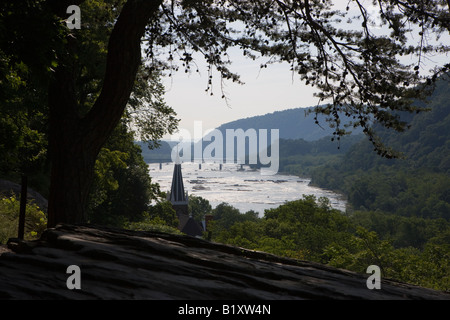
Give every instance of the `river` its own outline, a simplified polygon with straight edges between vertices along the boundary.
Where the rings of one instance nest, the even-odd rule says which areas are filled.
[[[303,195],[313,195],[317,197],[328,197],[332,207],[345,212],[346,202],[343,196],[334,192],[309,185],[311,179],[301,178],[296,176],[279,174],[273,175],[261,175],[259,171],[253,170],[247,166],[242,167],[237,164],[224,164],[220,167],[218,163],[202,163],[200,168],[198,163],[184,162],[182,166],[182,171],[184,186],[189,195],[201,196],[209,201],[213,208],[224,201],[243,212],[254,210],[262,217],[265,209],[277,207],[287,201],[301,199]],[[149,163],[149,170],[153,182],[159,183],[162,191],[170,191],[174,163]]]

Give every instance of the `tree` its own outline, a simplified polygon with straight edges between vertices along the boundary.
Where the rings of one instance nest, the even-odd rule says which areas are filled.
[[[101,148],[120,120],[123,114],[134,84],[137,71],[141,62],[140,41],[148,21],[157,8],[154,2],[144,1],[137,3],[130,1],[124,4],[109,38],[105,71],[101,91],[90,110],[81,117],[77,97],[77,93],[74,89],[75,83],[73,69],[77,67],[75,57],[76,38],[67,38],[67,51],[55,71],[49,89],[50,129],[50,136],[49,140],[52,164],[51,181],[48,214],[49,227],[59,222],[73,223],[86,220],[85,211],[96,158]],[[60,17],[64,17],[68,2],[63,1],[54,6],[54,12]]]
[[[234,223],[244,221],[244,217],[238,209],[228,204],[223,202],[216,206],[213,211],[214,221],[214,230],[218,229],[216,228],[226,229],[230,228]]]
[[[179,220],[172,205],[169,201],[161,201],[149,207],[149,212],[144,214],[144,219],[136,222],[132,222],[127,225],[127,228],[134,230],[149,231],[153,231],[169,233],[182,234],[181,231],[178,230]]]
[[[65,137],[56,132],[50,135],[49,159],[52,164],[52,179],[49,202],[49,226],[54,225],[53,215],[72,210],[72,205],[64,205],[65,198],[72,197],[73,206],[80,206],[76,211],[82,215],[69,220],[61,216],[57,221],[82,221],[86,219],[86,210],[89,199],[86,195],[99,188],[92,189],[93,174],[97,156],[88,157],[84,154],[92,143],[85,145],[79,141],[78,147],[81,153],[72,153],[68,150],[77,144],[68,140],[68,134],[77,137],[83,134],[83,130],[89,130],[85,117],[94,106],[102,89],[102,80],[106,65],[107,42],[116,18],[115,10],[120,10],[124,2],[108,3],[101,1],[85,1],[83,20],[87,27],[84,33],[67,33],[67,29],[53,13],[67,9],[55,1],[30,1],[20,4],[13,1],[7,2],[0,12],[0,28],[13,27],[14,32],[5,32],[6,36],[1,38],[5,53],[1,52],[2,58],[2,80],[9,85],[3,92],[0,113],[6,112],[5,123],[19,128],[16,142],[6,135],[2,141],[10,142],[4,154],[13,155],[6,159],[7,163],[15,163],[14,159],[23,159],[24,151],[36,158],[32,151],[41,147],[45,150],[37,155],[46,154],[47,150],[46,136],[34,135],[44,141],[38,144],[23,133],[35,132],[27,128],[29,115],[39,114],[43,120],[37,121],[43,128],[45,134],[52,130],[64,130]],[[148,74],[132,80],[136,84],[127,105],[127,112],[125,119],[121,111],[120,119],[126,121],[131,129],[135,123],[140,124],[139,136],[147,141],[150,147],[157,145],[157,140],[167,133],[172,133],[178,121],[172,108],[165,105],[162,99],[163,91],[156,73]],[[103,163],[128,164],[127,168],[121,168],[122,175],[133,170],[137,170],[135,165],[130,165],[123,157],[130,158],[128,153],[118,157],[120,151],[103,149],[100,159]],[[72,102],[72,114],[64,106],[57,106],[52,102],[53,93],[64,95]],[[57,169],[61,156],[67,157],[68,166],[79,173],[73,172],[71,177],[63,170]],[[23,99],[35,92],[45,97],[38,106],[32,99]],[[53,78],[64,73],[72,78],[67,81],[61,79],[51,84]],[[119,191],[123,191],[123,184],[131,188],[130,179],[122,179]],[[64,117],[55,114],[48,119],[51,110],[58,111],[59,107]],[[59,179],[65,180],[67,185],[73,185],[69,189],[55,181]],[[134,172],[143,179],[149,176],[147,172]],[[63,205],[56,214],[54,208],[59,201]],[[38,34],[32,34],[33,26],[40,26]],[[35,111],[24,113],[18,113],[22,109]],[[149,191],[144,187],[139,190],[143,194]],[[58,185],[65,190],[54,191]],[[27,149],[21,146],[24,140],[27,144]],[[1,166],[11,172],[14,168]],[[69,87],[63,89],[58,87],[64,84]],[[87,165],[88,176],[83,173]],[[68,128],[63,128],[67,123],[72,123]],[[77,183],[83,183],[82,191]],[[85,164],[72,165],[77,161]],[[40,38],[39,42],[34,41],[34,37]],[[45,54],[49,49],[54,54]],[[27,75],[40,75],[33,78]],[[109,177],[110,182],[118,183]],[[81,156],[74,161],[75,155]],[[29,54],[35,50],[38,54]],[[51,143],[56,143],[57,147],[53,147]],[[134,158],[134,151],[129,150]],[[130,209],[134,204],[127,204]],[[143,123],[150,124],[144,127]],[[48,99],[48,103],[42,102]],[[51,199],[55,195],[56,200]]]
[[[377,138],[371,126],[372,120],[397,130],[404,130],[407,125],[398,118],[397,111],[420,111],[419,107],[411,105],[410,99],[421,95],[420,81],[427,80],[430,84],[448,65],[441,65],[429,76],[421,76],[419,72],[426,54],[449,51],[445,45],[425,45],[427,39],[449,30],[449,4],[444,1],[375,1],[379,8],[381,23],[391,29],[391,34],[377,35],[370,26],[368,10],[357,0],[349,4],[349,11],[333,10],[331,1],[237,1],[233,0],[203,1],[152,1],[132,0],[122,1],[54,0],[40,1],[27,1],[23,8],[7,0],[9,7],[2,15],[25,23],[18,31],[8,33],[7,49],[14,48],[13,56],[23,58],[47,80],[43,84],[48,84],[49,154],[52,166],[49,202],[49,227],[59,222],[78,222],[83,221],[96,158],[105,142],[121,119],[135,83],[136,75],[142,62],[141,49],[145,49],[147,72],[157,69],[178,70],[174,60],[177,56],[187,73],[195,64],[192,57],[195,52],[202,54],[209,65],[210,78],[214,67],[218,70],[222,79],[240,82],[238,75],[230,70],[227,51],[232,47],[239,47],[249,58],[265,57],[264,67],[272,62],[284,61],[291,64],[292,72],[308,83],[320,88],[319,99],[331,102],[315,110],[327,114],[338,139],[347,132],[340,124],[338,112],[342,111],[356,119],[352,126],[361,126],[380,153],[387,157],[393,156]],[[110,8],[105,15],[97,15],[97,21],[82,22],[81,30],[65,28],[66,10],[69,5],[80,5],[82,10],[94,5]],[[93,82],[96,88],[86,104],[81,100],[79,83],[83,80],[83,71],[91,72],[96,65],[104,67],[104,73]],[[108,38],[108,45],[97,49],[89,62],[81,57],[91,53],[84,50],[96,43],[95,33],[91,33],[96,22]],[[359,11],[360,25],[345,31],[337,24],[347,19],[356,24],[350,13],[350,4]],[[419,27],[419,44],[408,45],[409,25]],[[36,30],[25,19],[29,12],[39,23],[39,41],[34,39]],[[403,65],[398,57],[403,55],[417,55],[415,65]],[[20,42],[25,38],[33,40],[35,47]],[[0,26],[7,29],[3,20]],[[146,47],[141,48],[142,39]]]
[[[174,209],[169,201],[161,201],[150,207],[149,219],[157,223],[166,225],[174,228],[178,228],[179,220]]]
[[[23,175],[29,176],[40,171],[45,171],[46,157],[47,133],[42,124],[48,120],[47,111],[45,107],[46,95],[42,87],[38,85],[43,75],[35,75],[29,66],[10,54],[6,37],[2,36],[0,40],[0,150],[1,157],[0,162],[0,175],[11,180],[16,180]],[[7,10],[0,10],[0,28],[14,27],[15,23],[22,23],[20,19],[15,20],[7,14]],[[29,18],[31,23],[35,22],[36,16],[31,14]],[[41,61],[42,55],[36,54],[36,61]],[[19,5],[12,4],[13,8],[20,11]],[[16,49],[21,51],[21,44],[16,44]],[[16,37],[22,37],[19,31]],[[36,44],[30,40],[31,45]]]
[[[106,143],[102,148],[96,161],[95,170],[94,181],[91,187],[87,213],[89,222],[98,224],[113,225],[123,227],[124,222],[141,220],[149,209],[151,201],[161,199],[159,185],[152,183],[151,179],[148,173],[148,166],[143,160],[141,147],[134,142],[133,132],[128,131],[124,120],[119,123]]]
[[[298,74],[306,83],[319,88],[318,98],[326,104],[316,107],[316,113],[328,114],[328,120],[335,129],[334,135],[339,139],[347,133],[347,128],[342,127],[339,117],[340,113],[354,118],[353,126],[362,128],[381,155],[392,158],[395,154],[385,147],[372,128],[374,122],[399,131],[404,131],[408,124],[399,118],[399,111],[417,112],[422,109],[411,104],[411,98],[424,96],[426,86],[418,86],[424,78],[419,75],[427,54],[449,51],[443,42],[425,46],[434,35],[438,40],[442,33],[450,31],[449,4],[444,1],[411,1],[406,3],[401,1],[373,1],[379,12],[380,24],[390,31],[383,33],[375,32],[367,8],[359,1],[349,2],[346,10],[339,10],[333,7],[332,1],[303,1],[186,1],[163,4],[161,16],[167,23],[154,20],[147,36],[150,42],[148,50],[150,58],[154,59],[154,47],[161,44],[169,44],[169,63],[178,55],[187,73],[191,70],[194,53],[200,52],[209,64],[210,78],[212,68],[216,67],[222,78],[238,82],[240,77],[229,69],[230,60],[227,49],[238,46],[249,58],[267,57],[260,67],[265,68],[269,63],[284,62],[290,63],[293,75]],[[432,84],[439,74],[448,69],[450,65],[443,63],[426,78],[426,84]],[[419,40],[418,44],[410,44],[410,32],[418,32]],[[401,56],[414,56],[414,64],[404,65]],[[213,89],[209,80],[207,91]]]
[[[200,222],[204,220],[204,216],[207,214],[211,214],[213,209],[211,205],[208,200],[199,196],[196,196],[191,194],[190,196],[189,194],[189,205],[188,203],[189,209],[188,209],[190,216],[191,214],[194,219],[194,220],[200,223]]]

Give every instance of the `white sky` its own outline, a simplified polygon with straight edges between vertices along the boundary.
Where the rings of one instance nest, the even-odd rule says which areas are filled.
[[[244,57],[240,51],[236,49],[235,54],[231,54],[231,71],[241,74],[241,80],[246,84],[242,85],[225,80],[225,93],[228,99],[228,106],[225,100],[221,98],[222,94],[220,79],[217,73],[213,79],[213,96],[206,92],[208,77],[206,66],[201,57],[195,60],[199,67],[200,74],[195,72],[187,75],[182,68],[171,77],[164,77],[163,82],[166,89],[165,102],[175,110],[180,121],[179,128],[187,130],[194,136],[194,121],[201,121],[203,134],[209,129],[215,128],[224,123],[244,118],[292,108],[315,106],[318,102],[318,98],[313,96],[316,89],[306,85],[299,78],[297,74],[292,75],[289,64],[272,64],[261,70],[260,65],[266,61],[262,59],[254,61]],[[334,5],[342,10],[346,8],[348,0],[337,0]],[[369,7],[369,13],[376,12]],[[351,11],[357,9],[351,7]],[[167,135],[166,140],[171,138]],[[377,32],[384,32],[382,29]]]
[[[167,104],[175,110],[180,121],[179,127],[186,129],[193,134],[194,121],[202,121],[203,132],[219,126],[224,123],[239,119],[291,108],[306,107],[317,104],[319,98],[313,97],[313,88],[304,85],[297,77],[293,77],[287,64],[270,65],[260,71],[260,65],[262,61],[240,58],[234,61],[230,69],[241,75],[241,79],[245,84],[239,84],[229,81],[225,82],[224,92],[228,100],[222,99],[222,92],[219,74],[213,77],[213,96],[206,92],[208,77],[206,67],[200,68],[200,74],[194,72],[190,75],[180,71],[171,78],[167,77],[163,79],[166,90],[165,100]]]

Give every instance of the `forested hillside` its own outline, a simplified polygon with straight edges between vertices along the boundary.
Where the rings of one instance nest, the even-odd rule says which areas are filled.
[[[324,137],[332,135],[334,129],[330,128],[326,120],[326,116],[322,114],[317,115],[318,124],[315,123],[315,114],[313,111],[314,107],[309,107],[305,108],[294,108],[242,119],[223,124],[217,128],[224,133],[226,129],[236,129],[240,128],[244,130],[252,128],[256,130],[261,129],[279,129],[280,139],[302,139],[308,141],[313,141],[318,140]],[[340,113],[342,124],[349,123],[350,118]],[[362,129],[354,129],[354,133],[362,133]]]
[[[312,172],[323,165],[341,159],[351,147],[362,139],[364,139],[362,134],[342,137],[339,142],[336,141],[329,136],[320,139],[315,141],[307,141],[303,139],[280,139],[279,146],[280,163],[279,164],[279,171],[283,173],[295,175],[302,177],[311,177]]]
[[[385,130],[380,132],[384,141],[395,149],[403,153],[403,157],[398,159],[386,159],[376,156],[371,145],[365,139],[353,145],[343,158],[315,169],[312,173],[313,182],[320,186],[342,191],[347,195],[353,209],[372,210],[380,210],[405,216],[414,216],[428,218],[441,218],[450,219],[450,87],[449,82],[443,81],[438,83],[434,94],[430,97],[427,105],[429,112],[417,114],[412,120],[410,129],[402,133],[393,133]]]

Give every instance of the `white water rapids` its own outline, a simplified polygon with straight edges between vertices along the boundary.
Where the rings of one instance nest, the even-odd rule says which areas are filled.
[[[201,196],[209,201],[213,208],[224,201],[244,213],[250,210],[257,211],[261,217],[264,213],[264,209],[275,208],[287,201],[300,199],[305,195],[313,195],[317,198],[322,197],[328,198],[332,207],[345,212],[346,200],[340,195],[334,192],[309,185],[310,180],[290,175],[261,175],[259,171],[251,169],[244,165],[242,170],[239,164],[223,164],[221,169],[218,163],[202,163],[200,168],[198,163],[182,163],[182,173],[184,186],[189,195]],[[168,163],[159,164],[150,162],[149,168],[152,181],[159,183],[162,191],[170,191],[174,164]]]

